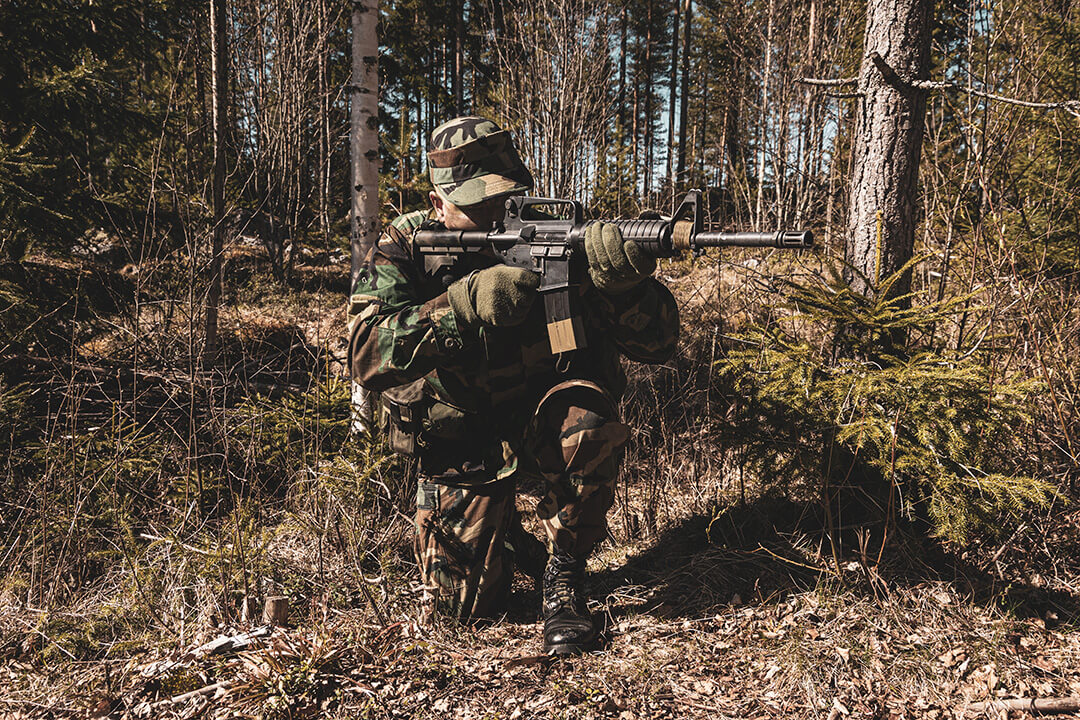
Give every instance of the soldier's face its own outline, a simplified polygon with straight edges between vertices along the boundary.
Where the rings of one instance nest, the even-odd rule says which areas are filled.
[[[493,198],[478,204],[464,207],[458,206],[444,199],[432,190],[429,196],[435,212],[436,219],[442,223],[450,230],[491,230],[498,219],[502,218],[505,207],[505,198],[499,197]]]

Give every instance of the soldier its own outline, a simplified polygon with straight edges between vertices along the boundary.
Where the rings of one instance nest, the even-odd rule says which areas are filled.
[[[487,231],[501,217],[506,196],[531,191],[533,181],[508,134],[487,118],[461,116],[434,130],[428,156],[432,185],[430,211],[415,211],[394,219],[367,257],[350,300],[350,354],[353,377],[369,390],[381,392],[392,447],[418,460],[415,549],[429,607],[464,618],[493,617],[505,611],[515,564],[543,579],[544,652],[559,654],[581,653],[597,639],[597,629],[588,611],[583,587],[586,558],[607,533],[606,514],[614,500],[614,485],[628,429],[619,419],[617,403],[626,383],[619,356],[650,363],[662,362],[673,353],[678,333],[678,309],[668,289],[650,277],[656,262],[623,238],[615,224],[596,223],[588,227],[585,240],[590,280],[582,289],[588,347],[554,357],[550,351],[542,302],[536,302],[538,275],[503,263],[495,253],[476,252],[440,257],[414,255],[409,238],[418,227]],[[547,536],[550,558],[532,551],[537,539],[521,529],[515,502],[516,484],[527,475],[543,478],[544,494],[535,511]]]

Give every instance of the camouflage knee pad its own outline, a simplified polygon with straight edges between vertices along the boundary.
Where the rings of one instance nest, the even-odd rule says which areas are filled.
[[[536,511],[553,547],[580,557],[588,554],[607,533],[606,515],[614,500],[615,483],[623,448],[629,437],[628,427],[619,421],[617,408],[613,399],[597,385],[585,381],[573,380],[558,384],[540,402],[531,429],[532,453],[548,488]]]

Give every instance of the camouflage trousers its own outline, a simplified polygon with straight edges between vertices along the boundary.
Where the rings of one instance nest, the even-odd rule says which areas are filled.
[[[462,618],[493,617],[505,611],[515,567],[527,559],[536,562],[529,545],[537,543],[536,538],[522,529],[515,504],[517,481],[514,476],[493,483],[464,487],[450,487],[420,480],[417,501],[415,549],[425,587],[425,607]],[[535,510],[547,537],[548,547],[583,557],[607,534],[606,514],[613,502],[616,478],[622,451],[629,435],[628,427],[619,421],[615,402],[596,386],[579,380],[558,385],[542,399],[525,441],[532,463],[544,481],[544,493]]]

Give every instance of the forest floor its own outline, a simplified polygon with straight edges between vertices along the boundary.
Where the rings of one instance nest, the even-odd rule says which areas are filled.
[[[665,486],[658,514],[645,510],[657,489],[640,478],[627,480],[607,540],[589,563],[591,608],[604,625],[603,642],[595,651],[578,658],[556,659],[542,655],[538,592],[524,576],[517,577],[512,614],[498,621],[473,625],[420,622],[418,583],[408,544],[407,507],[384,520],[378,569],[351,571],[349,555],[324,547],[284,512],[269,528],[268,561],[302,577],[313,591],[297,595],[288,626],[270,629],[242,621],[199,618],[165,633],[163,620],[135,637],[112,636],[84,653],[50,635],[58,617],[75,627],[118,609],[114,585],[104,581],[65,607],[50,610],[50,623],[13,592],[0,592],[0,717],[228,718],[532,718],[896,718],[1029,717],[1028,710],[1006,708],[1008,699],[1064,700],[1055,710],[1080,717],[1080,575],[1075,557],[1080,515],[1061,515],[1046,527],[1022,525],[1005,543],[964,554],[927,543],[918,552],[891,546],[882,564],[853,552],[835,559],[802,504],[791,500],[751,499],[717,509],[701,497],[732,496],[731,488],[702,489],[716,478]],[[327,292],[307,298],[314,311],[303,332],[333,335],[328,318],[342,319],[340,294]],[[705,269],[670,279],[685,307],[697,306],[711,277]],[[269,313],[248,311],[231,314],[231,322],[267,325]],[[519,504],[528,526],[533,502],[526,494]],[[334,588],[355,581],[346,601]]]

